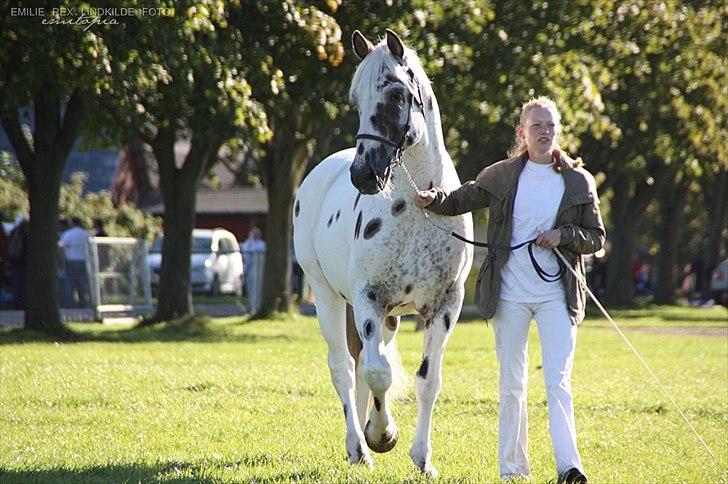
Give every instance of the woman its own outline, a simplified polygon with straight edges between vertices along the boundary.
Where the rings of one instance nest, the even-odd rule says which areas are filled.
[[[549,424],[559,483],[587,483],[577,446],[571,388],[571,377],[576,339],[576,327],[584,318],[585,291],[568,270],[560,281],[546,282],[536,274],[527,247],[516,250],[491,249],[483,262],[477,281],[475,301],[484,319],[492,319],[500,368],[499,387],[499,462],[502,479],[530,476],[527,448],[527,421],[526,388],[528,373],[527,343],[530,320],[535,318],[539,333],[548,406]],[[559,267],[557,257],[551,249],[558,247],[573,269],[583,277],[585,271],[581,255],[595,252],[602,247],[605,236],[593,177],[559,148],[560,115],[553,101],[543,97],[524,103],[516,131],[516,142],[509,158],[485,168],[477,177],[449,194],[438,188],[417,192],[416,205],[442,215],[455,215],[489,206],[488,241],[497,246],[510,246],[535,238],[534,256],[538,264],[548,273],[556,273]]]

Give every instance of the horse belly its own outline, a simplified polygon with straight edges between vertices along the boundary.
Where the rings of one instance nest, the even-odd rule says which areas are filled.
[[[323,227],[325,228],[329,218],[327,204],[333,185],[342,177],[349,172],[348,168],[355,153],[355,149],[347,149],[334,154],[328,157],[320,163],[306,176],[298,190],[294,204],[293,223],[294,228],[293,239],[296,256],[300,265],[309,277],[324,278],[329,276],[321,272],[326,261],[320,259],[317,244]]]
[[[354,204],[357,203],[358,193],[350,183],[348,170],[339,175],[325,195],[316,224],[314,244],[318,262],[327,280],[334,290],[348,299],[351,295],[348,287],[347,272],[354,228],[353,211]]]

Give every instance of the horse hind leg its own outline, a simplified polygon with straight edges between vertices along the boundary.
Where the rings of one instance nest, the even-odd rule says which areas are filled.
[[[356,380],[355,385],[356,409],[361,429],[365,427],[367,413],[371,395],[362,371],[361,370],[363,363],[363,355],[362,351],[363,345],[356,328],[354,317],[353,308],[348,303],[346,306],[346,319],[347,341],[349,352],[355,362],[355,376]]]
[[[328,363],[333,384],[341,400],[347,428],[346,437],[346,446],[349,463],[364,463],[372,468],[373,462],[366,444],[357,413],[357,408],[355,398],[355,360],[350,356],[347,340],[345,301],[333,290],[327,282],[318,281],[316,277],[311,277],[310,282],[315,295],[317,314],[322,334],[328,345]]]

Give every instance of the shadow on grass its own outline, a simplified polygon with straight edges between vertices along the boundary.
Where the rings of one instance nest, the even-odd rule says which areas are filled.
[[[165,463],[157,465],[119,465],[99,466],[82,469],[58,468],[30,470],[20,470],[0,468],[0,481],[5,484],[14,483],[72,483],[141,482],[153,482],[186,483],[190,482],[203,483],[219,482],[219,478],[204,475],[210,473],[193,464],[185,463]]]
[[[3,484],[14,483],[61,483],[96,482],[100,483],[115,482],[139,482],[204,483],[221,482],[222,478],[221,473],[238,471],[242,468],[250,469],[271,467],[279,460],[263,453],[243,456],[239,459],[228,462],[203,460],[199,462],[165,462],[157,464],[136,464],[99,466],[77,469],[63,467],[46,469],[22,470],[0,467],[0,480]],[[274,475],[255,477],[254,482],[285,482],[300,481],[321,482],[324,476],[319,469],[293,469],[286,472],[280,472]]]
[[[260,341],[281,340],[285,341],[295,339],[295,337],[287,334],[258,334],[242,331],[244,320],[225,324],[213,323],[211,319],[206,317],[192,317],[151,325],[138,325],[133,327],[116,329],[112,328],[74,330],[64,326],[62,330],[52,333],[47,333],[28,329],[18,328],[0,330],[0,346],[16,344],[41,342],[54,343],[59,342],[67,344],[90,342],[128,343],[163,342],[198,342],[202,343],[217,342],[245,342],[254,343]]]

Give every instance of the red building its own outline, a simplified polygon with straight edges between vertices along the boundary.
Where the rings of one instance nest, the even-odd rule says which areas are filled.
[[[240,243],[246,239],[250,229],[255,226],[261,229],[265,239],[268,209],[268,203],[266,190],[261,188],[237,188],[211,189],[200,189],[197,193],[197,209],[196,228],[223,228],[232,232]],[[164,214],[164,203],[160,202],[149,206],[139,207],[144,211],[159,216]]]

